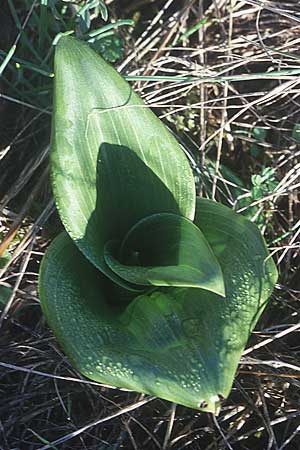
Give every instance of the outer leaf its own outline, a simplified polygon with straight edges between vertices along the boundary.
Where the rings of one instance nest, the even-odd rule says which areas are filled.
[[[84,43],[68,36],[62,36],[56,48],[55,65],[55,93],[51,156],[53,187],[59,213],[67,231],[84,255],[107,275],[118,281],[116,275],[108,269],[103,259],[103,244],[111,239],[122,239],[129,229],[139,220],[154,213],[165,212],[177,213],[193,220],[195,208],[195,190],[193,176],[187,160],[178,143],[157,117],[144,105],[142,101],[132,90],[130,86],[114,69]]]
[[[43,310],[61,345],[79,371],[91,379],[108,384],[151,394],[194,408],[217,413],[221,398],[228,396],[241,353],[277,279],[277,273],[273,261],[269,257],[263,240],[257,228],[246,219],[236,214],[227,208],[211,201],[199,200],[197,204],[201,215],[197,211],[196,222],[208,240],[219,260],[224,274],[227,297],[221,302],[219,296],[205,290],[189,288],[167,288],[137,297],[126,307],[116,309],[111,302],[104,279],[82,256],[66,235],[59,236],[50,247],[42,264],[40,279],[40,291]]]
[[[122,278],[132,283],[142,285],[192,287],[206,289],[225,297],[224,283],[221,268],[203,234],[191,221],[180,216],[172,214],[161,213],[150,216],[137,223],[129,232],[124,239],[120,251],[119,260],[115,249],[119,247],[115,245],[114,241],[110,241],[110,245],[106,246],[105,259],[110,268]]]

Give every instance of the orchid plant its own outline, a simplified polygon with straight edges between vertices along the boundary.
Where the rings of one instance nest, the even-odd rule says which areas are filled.
[[[277,278],[276,268],[258,228],[247,219],[221,204],[205,198],[196,198],[193,174],[182,148],[166,127],[143,102],[119,73],[83,42],[69,36],[62,36],[56,46],[55,65],[55,84],[51,160],[52,184],[56,205],[65,229],[50,245],[41,264],[39,286],[42,309],[60,345],[78,371],[90,379],[105,384],[149,394],[196,409],[217,413],[222,400],[229,395],[239,360],[250,334],[266,304]]]

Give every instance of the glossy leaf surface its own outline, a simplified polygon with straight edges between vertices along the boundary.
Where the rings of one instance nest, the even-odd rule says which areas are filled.
[[[121,245],[112,241],[106,246],[105,259],[110,268],[122,278],[132,283],[141,285],[188,287],[203,288],[224,296],[225,294],[223,276],[220,266],[205,238],[197,226],[187,219],[174,214],[161,213],[150,216],[137,223],[126,235]],[[120,246],[119,255],[117,251]]]
[[[130,85],[105,61],[84,43],[68,36],[62,36],[57,45],[55,59],[54,115],[53,119],[51,163],[54,194],[60,216],[67,231],[78,247],[91,262],[108,276],[120,284],[123,282],[106,266],[103,257],[104,244],[113,239],[122,239],[131,227],[140,220],[152,214],[163,212],[178,214],[193,220],[195,211],[195,190],[193,176],[187,160],[177,141],[161,122],[133,91]]]
[[[239,360],[248,338],[262,311],[277,279],[277,271],[258,230],[252,223],[223,206],[208,200],[198,200],[195,222],[206,238],[221,266],[225,279],[226,298],[222,299],[217,294],[196,288],[161,288],[150,293],[129,298],[128,303],[122,306],[113,296],[112,283],[91,265],[78,250],[66,234],[62,234],[51,244],[42,263],[40,275],[40,294],[43,311],[60,344],[78,370],[92,380],[116,386],[156,395],[162,398],[190,407],[207,411],[218,412],[221,398],[226,398],[229,394]]]

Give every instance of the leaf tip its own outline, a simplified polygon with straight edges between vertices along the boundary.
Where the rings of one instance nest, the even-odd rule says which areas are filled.
[[[216,291],[216,293],[220,296],[224,298],[226,298],[226,290],[224,282],[224,281],[223,279],[221,284],[220,282]]]
[[[218,272],[216,276],[208,282],[207,282],[205,287],[204,288],[216,294],[221,297],[225,298],[226,296],[226,289],[223,276],[221,269],[220,268],[220,272]],[[203,284],[202,286],[198,286],[203,288]]]
[[[221,403],[224,401],[225,397],[221,394],[214,395],[216,394],[212,395],[208,398],[204,400],[201,400],[198,406],[200,411],[201,410],[205,412],[209,412],[217,416],[219,415],[221,408]]]

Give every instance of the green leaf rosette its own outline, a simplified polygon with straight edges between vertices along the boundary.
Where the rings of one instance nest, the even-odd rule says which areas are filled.
[[[188,162],[179,144],[163,124],[146,106],[120,74],[84,43],[63,35],[57,44],[55,60],[55,86],[51,160],[52,184],[57,207],[66,231],[60,234],[49,247],[41,265],[39,285],[42,309],[59,343],[75,367],[87,377],[98,382],[150,394],[193,408],[217,413],[221,400],[229,395],[239,359],[251,332],[265,306],[277,279],[277,271],[258,228],[248,220],[222,205],[207,199],[196,199],[193,175]]]

